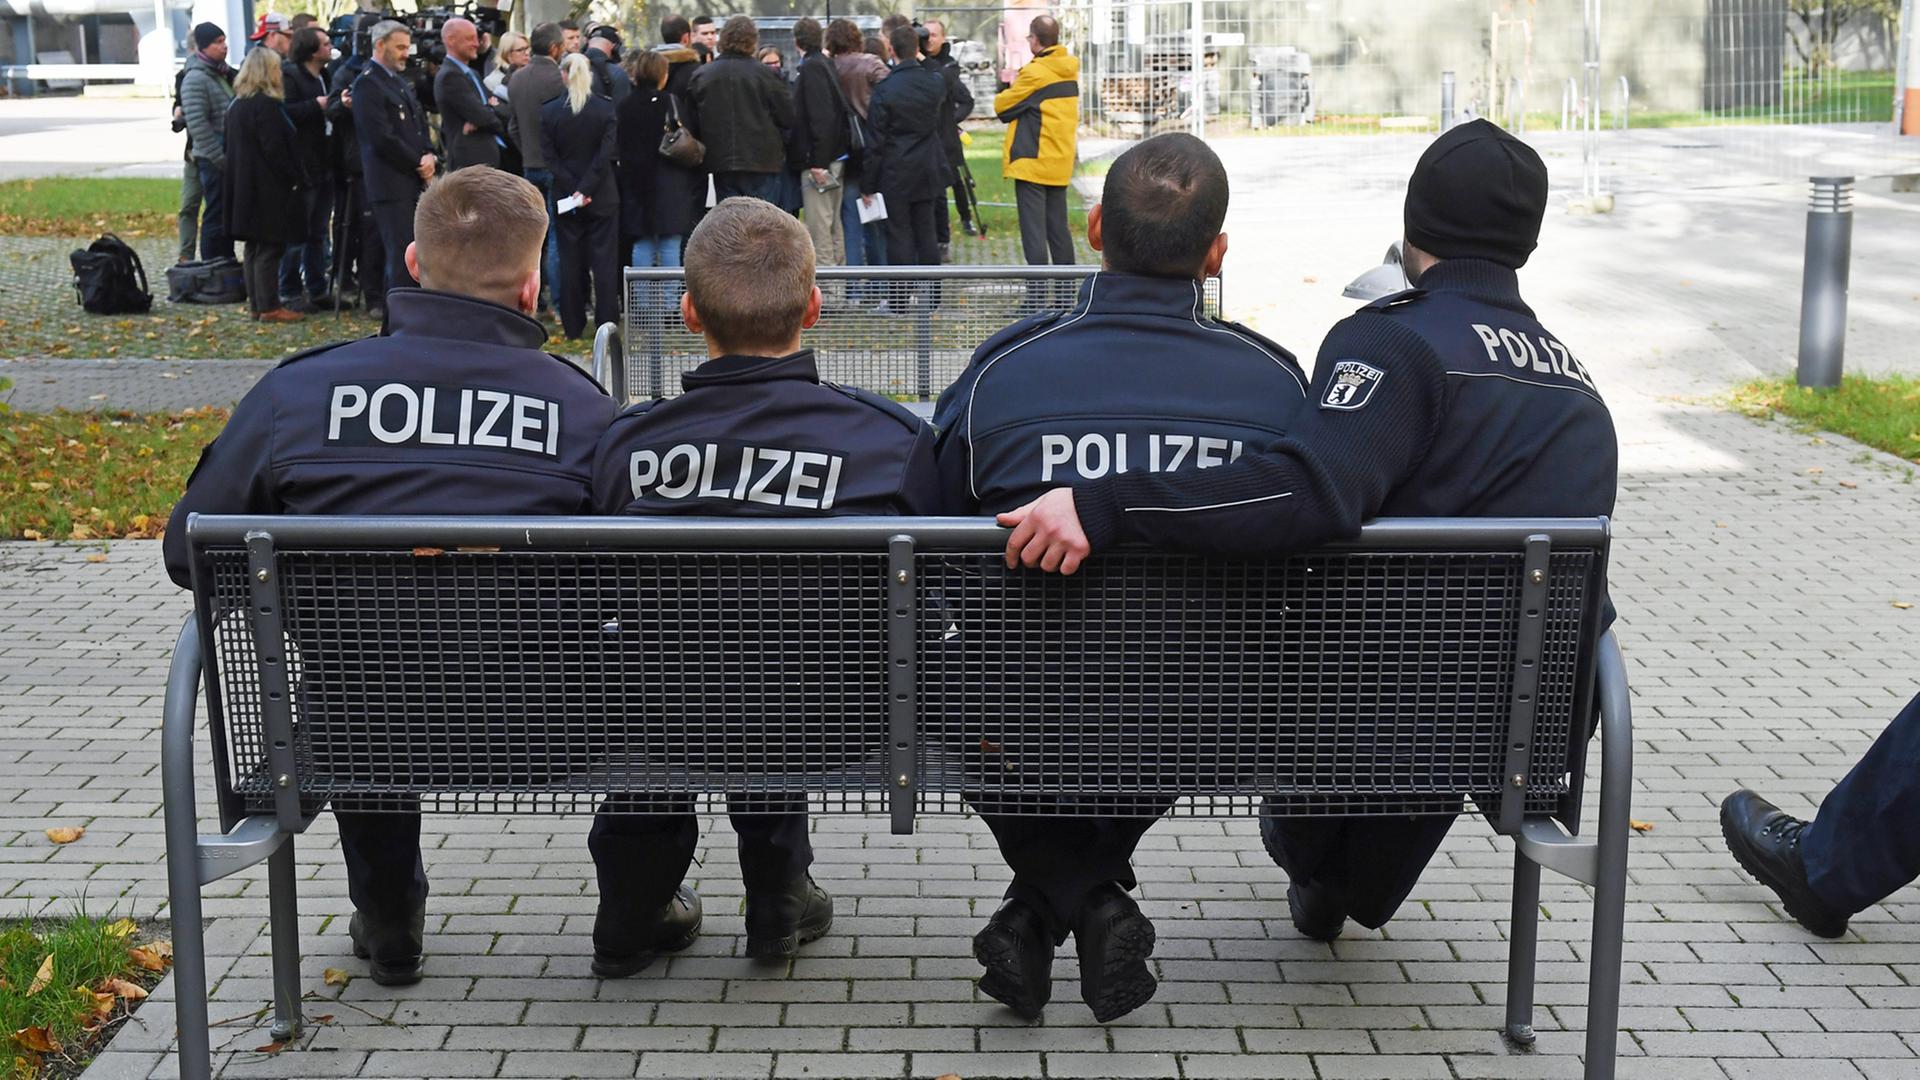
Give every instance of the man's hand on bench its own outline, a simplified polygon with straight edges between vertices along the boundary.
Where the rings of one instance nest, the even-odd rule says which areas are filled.
[[[1090,553],[1090,544],[1080,524],[1071,488],[1056,488],[1024,506],[996,516],[1000,525],[1013,528],[1006,549],[1006,563],[1009,568],[1020,566],[1073,575]]]

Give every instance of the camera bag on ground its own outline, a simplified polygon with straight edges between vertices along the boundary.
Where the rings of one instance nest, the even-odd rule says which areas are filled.
[[[170,300],[175,303],[210,304],[225,304],[243,302],[246,298],[244,271],[240,263],[230,256],[177,264],[166,271]]]
[[[151,309],[152,299],[142,263],[137,253],[114,234],[108,233],[101,236],[83,250],[74,250],[70,255],[76,299],[87,312],[106,315],[144,313]]]

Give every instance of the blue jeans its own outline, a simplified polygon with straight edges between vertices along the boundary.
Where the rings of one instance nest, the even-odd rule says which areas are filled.
[[[311,186],[302,193],[306,221],[305,242],[290,245],[280,263],[278,289],[281,297],[288,300],[327,295],[331,257],[331,238],[329,228],[334,201],[332,183],[324,181]]]
[[[658,267],[678,267],[682,265],[682,237],[676,234],[662,236],[637,238],[632,245],[630,265],[637,268]]]
[[[527,168],[524,175],[527,180],[538,188],[547,202],[549,226],[544,243],[544,255],[542,263],[542,276],[547,288],[550,304],[557,309],[559,302],[559,253],[555,233],[555,224],[557,220],[557,205],[552,189],[553,177],[550,170],[538,168]]]
[[[200,255],[203,260],[225,257],[231,259],[235,257],[234,243],[227,235],[224,217],[226,196],[224,187],[222,167],[202,158],[196,158],[195,162],[199,176],[203,204],[200,222]]]
[[[780,204],[780,178],[778,174],[735,171],[713,173],[716,202],[730,197],[741,196],[758,198],[776,205]]]
[[[845,265],[852,266],[867,265],[865,254],[864,231],[859,219],[859,199],[862,192],[859,176],[845,176],[843,180],[843,192],[841,204],[841,215],[845,244]]]

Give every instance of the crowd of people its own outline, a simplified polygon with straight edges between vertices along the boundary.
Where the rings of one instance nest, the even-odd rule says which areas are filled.
[[[761,41],[752,18],[666,15],[655,46],[629,48],[615,26],[550,22],[494,38],[466,18],[451,18],[439,27],[439,49],[421,50],[407,23],[363,14],[350,41],[334,42],[312,15],[262,14],[236,71],[221,27],[202,22],[176,87],[175,127],[187,133],[179,261],[232,259],[243,241],[247,301],[255,320],[286,323],[327,308],[358,305],[384,319],[388,289],[414,283],[403,263],[420,194],[440,177],[477,165],[514,173],[534,183],[549,206],[539,316],[556,317],[570,339],[619,316],[622,267],[678,267],[686,238],[714,202],[743,194],[767,201],[802,220],[820,265],[930,265],[951,259],[951,189],[960,192],[963,147],[959,123],[976,108],[941,23],[891,16],[869,37],[850,19],[799,19],[792,29],[798,63]],[[1074,160],[1077,62],[1059,43],[1058,23],[1042,15],[1029,26],[1034,60],[993,104],[1008,126],[1005,171],[1016,182],[1027,261],[1072,263],[1064,194]],[[828,305],[886,305],[879,291],[833,289]],[[963,230],[976,229],[960,197]]]

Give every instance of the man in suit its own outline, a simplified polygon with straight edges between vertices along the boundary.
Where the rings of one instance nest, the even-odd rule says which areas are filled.
[[[536,25],[529,36],[531,56],[530,62],[513,77],[509,102],[513,117],[513,134],[522,156],[525,177],[541,191],[548,201],[550,225],[543,257],[544,284],[552,305],[557,306],[559,298],[559,267],[552,171],[541,150],[540,111],[545,103],[565,93],[565,87],[557,64],[565,52],[563,28],[556,21]]]
[[[474,22],[456,17],[443,24],[441,36],[447,55],[434,80],[434,95],[441,114],[442,144],[446,151],[448,172],[475,165],[498,168],[505,145],[503,134],[506,125],[497,111],[499,100],[488,94],[473,65],[479,53],[479,36]]]
[[[418,199],[437,168],[423,109],[402,73],[411,44],[409,28],[396,20],[384,20],[370,29],[374,60],[353,85],[354,110],[364,176],[373,216],[385,249],[385,282],[387,291],[414,283],[405,263],[404,254],[413,240],[413,218]],[[384,317],[384,296],[378,312]]]

